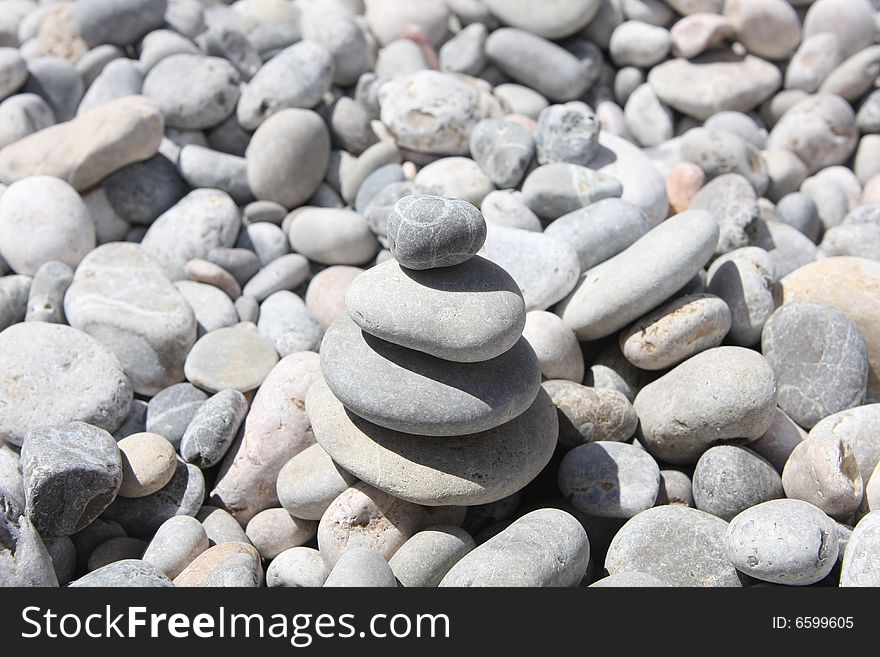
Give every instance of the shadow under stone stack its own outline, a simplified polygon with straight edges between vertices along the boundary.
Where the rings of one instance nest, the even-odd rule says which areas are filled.
[[[486,224],[478,209],[465,201],[418,194],[401,199],[391,211],[388,223],[389,248],[395,257],[362,274],[352,283],[346,298],[347,312],[328,328],[321,349],[322,378],[310,390],[305,401],[316,439],[339,465],[365,482],[398,498],[424,505],[480,505],[502,499],[527,485],[548,464],[557,442],[558,422],[554,404],[540,386],[541,376],[537,357],[522,335],[526,311],[522,293],[507,271],[476,255],[486,239]]]

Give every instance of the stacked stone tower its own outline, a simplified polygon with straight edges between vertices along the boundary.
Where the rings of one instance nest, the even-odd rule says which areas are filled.
[[[555,406],[541,387],[540,367],[536,356],[522,335],[526,310],[520,290],[508,273],[493,263],[476,255],[486,238],[486,223],[476,207],[459,200],[420,195],[401,198],[388,217],[388,241],[393,258],[363,273],[352,284],[346,298],[347,312],[327,330],[321,349],[322,380],[311,387],[306,403],[316,439],[339,465],[372,486],[404,500],[425,505],[477,505],[499,500],[527,485],[549,461],[556,445],[558,424]]]

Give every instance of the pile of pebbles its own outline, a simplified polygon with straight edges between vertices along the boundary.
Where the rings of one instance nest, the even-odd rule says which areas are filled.
[[[880,199],[880,3],[873,0],[332,0],[0,0],[0,584],[18,586],[880,586]]]

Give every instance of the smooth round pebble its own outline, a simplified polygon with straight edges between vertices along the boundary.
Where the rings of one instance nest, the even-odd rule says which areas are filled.
[[[742,511],[758,504],[784,496],[781,478],[770,463],[748,449],[733,445],[718,445],[707,450],[697,462],[692,479],[692,492],[696,508],[729,521]]]
[[[124,438],[117,443],[122,456],[122,482],[118,494],[123,497],[137,498],[152,494],[165,486],[172,478],[176,469],[176,455],[174,447],[169,441],[157,434],[144,432],[131,435]]]

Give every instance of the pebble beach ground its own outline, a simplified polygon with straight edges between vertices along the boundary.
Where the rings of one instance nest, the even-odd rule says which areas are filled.
[[[81,587],[880,586],[880,0],[0,0],[0,586]]]

